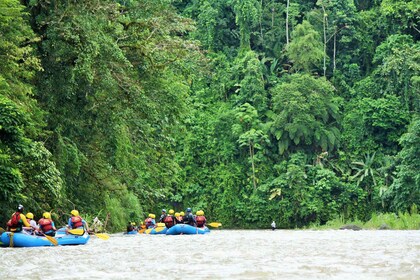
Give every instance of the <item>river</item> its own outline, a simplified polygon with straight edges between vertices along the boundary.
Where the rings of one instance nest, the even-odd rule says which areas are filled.
[[[140,279],[144,278],[153,279],[420,279],[420,231],[371,231],[367,230],[355,231],[330,230],[324,231],[297,230],[214,230],[208,235],[186,235],[176,236],[154,235],[131,235],[113,234],[109,240],[103,240],[93,236],[86,246],[70,246],[27,248],[0,248],[0,279]]]

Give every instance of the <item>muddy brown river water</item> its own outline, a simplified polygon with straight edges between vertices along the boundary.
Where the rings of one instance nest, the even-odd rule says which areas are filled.
[[[131,235],[113,234],[108,241],[92,237],[86,246],[41,247],[35,248],[0,248],[0,279],[190,279],[420,279],[420,231],[346,231],[332,230],[322,231],[300,230],[213,230],[207,235],[189,235],[176,236],[154,235]]]

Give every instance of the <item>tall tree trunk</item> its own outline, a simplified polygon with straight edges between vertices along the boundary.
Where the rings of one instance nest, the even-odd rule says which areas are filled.
[[[337,70],[336,69],[336,36],[338,31],[337,30],[334,34],[334,43],[333,58],[333,71]]]
[[[289,43],[289,29],[288,25],[289,15],[289,5],[290,0],[287,0],[286,17],[286,48],[288,47]]]
[[[324,50],[323,67],[323,72],[324,78],[326,75],[326,57],[327,39],[326,31],[327,19],[326,21],[327,16],[324,5],[323,7],[322,5],[323,13],[323,24],[324,42]]]
[[[261,42],[263,46],[264,44],[264,38],[262,25],[263,9],[263,0],[261,0],[261,12],[259,24],[260,26],[260,30]]]
[[[256,190],[256,179],[255,172],[254,155],[254,148],[252,142],[250,142],[249,145],[249,150],[251,159],[252,169],[252,175],[254,190]]]

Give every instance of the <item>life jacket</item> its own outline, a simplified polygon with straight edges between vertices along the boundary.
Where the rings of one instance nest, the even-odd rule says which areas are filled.
[[[194,217],[191,213],[186,215],[183,218],[183,222],[184,224],[188,224],[192,226],[194,226],[195,222],[194,224]]]
[[[203,227],[206,221],[206,220],[205,216],[197,216],[196,219],[197,227]]]
[[[172,215],[167,215],[164,219],[163,221],[165,224],[167,228],[169,228],[173,226],[174,224],[174,219]]]
[[[148,228],[153,226],[152,220],[153,219],[149,217],[149,218],[146,219],[145,222],[146,227]]]
[[[82,218],[79,216],[72,216],[71,219],[72,228],[75,229],[80,227],[84,227],[83,226]]]
[[[40,226],[43,232],[47,232],[53,229],[52,222],[52,220],[50,219],[41,218],[38,223],[39,223]]]
[[[7,222],[7,226],[10,228],[16,228],[21,227],[22,224],[20,214],[22,213],[18,212],[16,212],[12,215],[11,219]]]

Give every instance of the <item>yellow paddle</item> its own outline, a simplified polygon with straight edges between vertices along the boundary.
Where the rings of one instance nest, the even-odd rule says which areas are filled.
[[[145,234],[150,234],[153,229],[155,229],[155,232],[159,232],[165,229],[166,228],[164,223],[159,223],[157,224],[158,226],[154,228],[150,228],[146,230],[145,229]],[[163,225],[163,226],[160,225],[164,224]]]
[[[221,227],[223,225],[219,222],[212,222],[208,224],[205,225],[215,228]]]
[[[163,231],[166,227],[166,226],[161,227],[163,226],[158,226],[160,227],[156,227],[155,230],[157,232]]]
[[[85,231],[84,229],[72,229],[68,230],[68,233],[75,235],[82,235],[86,232]]]
[[[45,233],[40,232],[40,234],[41,234],[49,241],[55,246],[59,245],[58,244],[58,241],[54,238],[50,236],[43,234]]]
[[[86,232],[85,231],[84,229],[72,229],[68,230],[68,232],[74,235],[82,235]],[[95,236],[99,238],[105,240],[107,240],[111,237],[107,234],[103,233],[94,233]]]
[[[107,234],[103,233],[94,233],[95,236],[99,238],[105,240],[107,240],[111,237]]]

